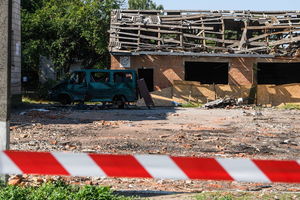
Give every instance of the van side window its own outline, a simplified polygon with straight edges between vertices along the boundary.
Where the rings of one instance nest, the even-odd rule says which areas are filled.
[[[95,72],[91,73],[91,82],[97,82],[102,83],[109,82],[109,73],[107,72]]]
[[[128,73],[127,71],[127,73],[123,72],[116,72],[118,73],[114,73],[114,82],[118,83],[125,82],[131,82],[133,78],[133,77],[132,73]]]
[[[74,72],[71,77],[71,80],[72,84],[82,84],[86,82],[85,77],[85,72]]]

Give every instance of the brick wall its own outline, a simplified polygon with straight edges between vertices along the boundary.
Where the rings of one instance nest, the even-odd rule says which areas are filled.
[[[256,64],[256,58],[232,58],[230,62],[230,66],[228,74],[229,74],[228,80],[230,85],[245,86],[254,84],[256,81],[256,77],[255,79],[253,69],[255,62]]]
[[[130,60],[131,64],[131,68],[137,70],[141,68],[148,68],[153,69],[154,73],[154,86],[155,90],[166,88],[172,86],[174,80],[183,80],[184,78],[184,68],[183,57],[177,56],[156,56],[144,55],[142,56],[131,56]],[[112,56],[111,59],[111,69],[121,69],[119,59],[120,61],[119,56]]]
[[[132,69],[147,68],[154,68],[154,85],[155,89],[163,89],[172,86],[174,80],[184,80],[185,74],[185,67],[184,69],[185,62],[224,62],[229,63],[228,78],[228,84],[235,86],[250,86],[256,83],[255,64],[259,62],[284,62],[288,63],[293,62],[300,62],[300,58],[263,58],[243,58],[239,57],[235,58],[223,57],[200,57],[178,56],[159,56],[144,55],[140,56],[131,56],[130,63]],[[121,69],[119,56],[111,56],[112,69]]]
[[[120,67],[119,57],[117,56],[115,56],[111,55],[111,69],[119,69]]]

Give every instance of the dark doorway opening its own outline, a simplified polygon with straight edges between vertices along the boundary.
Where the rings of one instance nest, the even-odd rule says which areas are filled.
[[[141,68],[143,69],[138,69],[138,73],[139,79],[143,79],[142,78],[145,80],[147,87],[149,91],[150,92],[154,91],[154,79],[153,81],[154,74],[154,70],[152,69]]]
[[[258,63],[257,68],[257,80],[258,84],[275,84],[277,85],[295,83],[300,83],[300,63]]]
[[[197,81],[201,83],[202,84],[228,84],[228,63],[210,62],[186,62],[185,65],[185,80],[190,81]]]

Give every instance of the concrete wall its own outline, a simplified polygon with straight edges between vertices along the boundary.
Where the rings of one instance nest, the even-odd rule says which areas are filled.
[[[12,15],[12,44],[11,48],[12,54],[11,53],[12,58],[11,77],[11,88],[12,100],[13,104],[17,103],[21,101],[21,26],[20,5],[20,0],[13,0],[12,3],[13,8]]]
[[[8,51],[9,47],[8,48],[9,33],[8,35],[9,29],[9,22],[8,18],[9,14],[9,1],[7,0],[0,0],[0,150],[4,150],[8,149],[9,139],[8,135],[9,131],[9,117],[10,111],[9,113],[8,89],[8,75],[9,71],[8,68],[9,62],[8,55],[9,55]]]

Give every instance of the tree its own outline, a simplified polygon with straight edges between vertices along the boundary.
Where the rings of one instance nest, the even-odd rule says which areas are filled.
[[[138,10],[162,10],[165,8],[161,5],[156,5],[156,3],[155,3],[151,0],[128,0],[128,5],[129,9]]]
[[[22,46],[23,66],[28,69],[37,70],[38,68],[40,56],[45,56],[51,60],[57,70],[63,69],[63,71],[68,72],[71,65],[78,60],[82,61],[82,64],[87,67],[92,67],[96,65],[107,66],[109,61],[108,50],[107,48],[109,39],[110,13],[112,9],[119,9],[122,2],[122,0],[69,0],[22,0]]]

